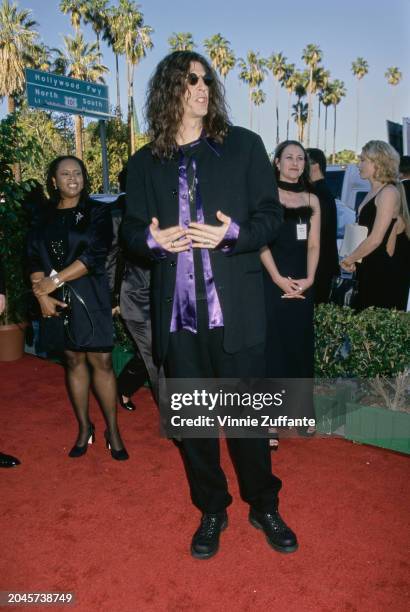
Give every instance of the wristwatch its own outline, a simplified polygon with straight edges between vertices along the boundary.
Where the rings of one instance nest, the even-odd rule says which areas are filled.
[[[63,286],[64,285],[64,281],[61,281],[61,280],[57,274],[53,274],[55,275],[50,275],[50,279],[55,283],[57,289]]]

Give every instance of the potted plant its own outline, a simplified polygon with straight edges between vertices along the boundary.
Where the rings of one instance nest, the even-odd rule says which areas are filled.
[[[6,296],[6,307],[4,312],[0,317],[0,361],[10,361],[23,356],[28,296],[28,289],[25,279],[24,258],[26,237],[28,229],[28,221],[21,205],[24,196],[31,186],[30,181],[16,182],[13,173],[13,165],[20,164],[38,154],[38,147],[34,141],[26,138],[21,129],[17,126],[15,115],[11,115],[0,121],[0,257],[5,278]]]

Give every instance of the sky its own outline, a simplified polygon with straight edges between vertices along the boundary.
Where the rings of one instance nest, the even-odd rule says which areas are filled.
[[[323,53],[323,66],[330,71],[332,79],[341,79],[345,84],[347,95],[337,108],[337,125],[336,150],[353,149],[355,144],[356,106],[356,81],[351,72],[351,64],[359,55],[369,62],[369,73],[361,82],[361,102],[359,146],[371,139],[387,140],[386,119],[393,119],[401,123],[402,117],[410,115],[410,0],[391,0],[387,3],[374,0],[294,0],[290,3],[283,0],[209,0],[201,3],[194,0],[141,0],[140,5],[146,23],[155,29],[152,38],[154,47],[136,69],[134,90],[139,120],[143,128],[143,107],[147,82],[157,63],[168,51],[168,38],[175,32],[191,32],[199,52],[204,53],[203,40],[219,32],[229,40],[237,57],[245,57],[249,50],[258,51],[263,58],[280,51],[301,70],[305,67],[301,57],[303,49],[309,42],[319,45]],[[38,30],[45,44],[51,47],[62,47],[62,35],[73,34],[69,16],[60,13],[58,0],[17,0],[18,6],[32,11],[32,18],[39,22]],[[269,153],[275,147],[274,78],[269,74],[262,87],[267,96],[266,103],[254,111],[253,129],[261,134]],[[231,118],[234,124],[249,127],[248,94],[247,86],[240,81],[237,67],[229,73],[226,82],[227,100],[231,110]],[[114,58],[110,49],[102,43],[103,63],[111,69],[106,78],[110,93],[110,100],[113,105],[116,97]],[[404,76],[398,87],[389,86],[384,75],[388,66],[398,66]],[[280,95],[281,141],[286,138],[287,93],[283,89]],[[122,103],[125,112],[126,103],[126,78],[125,61],[122,57],[120,66]],[[311,146],[317,146],[317,105],[315,105],[311,135]],[[86,39],[91,42],[96,38],[90,25],[82,25]],[[332,145],[333,114],[332,110],[327,142],[329,153]],[[291,137],[296,137],[296,126],[292,120]],[[4,101],[0,108],[0,115],[4,116],[6,108]],[[323,130],[318,144],[323,148]]]

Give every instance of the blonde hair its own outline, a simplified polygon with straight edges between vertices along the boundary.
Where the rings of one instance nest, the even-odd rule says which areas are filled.
[[[375,168],[374,179],[383,183],[389,183],[394,185],[398,190],[400,202],[399,213],[404,222],[406,235],[410,240],[410,214],[407,204],[405,192],[399,178],[399,171],[400,157],[396,150],[387,142],[376,140],[372,140],[365,144],[362,150],[363,156],[370,160],[374,164]]]

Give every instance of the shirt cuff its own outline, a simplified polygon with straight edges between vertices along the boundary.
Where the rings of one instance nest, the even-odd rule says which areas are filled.
[[[223,239],[217,247],[217,249],[222,251],[225,254],[229,254],[233,250],[235,246],[239,236],[240,228],[238,224],[233,220],[231,220],[230,224],[226,233]]]
[[[156,259],[162,259],[167,256],[167,252],[153,237],[149,227],[146,230],[146,241],[147,245],[151,251],[152,255]]]

